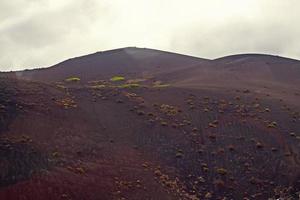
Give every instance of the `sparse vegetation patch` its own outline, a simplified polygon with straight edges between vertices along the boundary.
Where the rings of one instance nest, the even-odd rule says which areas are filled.
[[[78,77],[70,77],[64,80],[67,82],[76,82],[80,81],[80,78]]]
[[[125,77],[121,76],[114,76],[109,80],[114,82],[119,81],[124,81],[125,79]]]
[[[171,86],[169,85],[171,84],[167,84],[160,82],[162,81],[155,81],[153,84],[153,88],[163,88]]]
[[[106,87],[106,85],[100,84],[98,85],[88,86],[89,88],[94,89],[102,89]]]
[[[118,88],[136,88],[140,87],[140,84],[136,83],[132,83],[128,84],[123,84],[118,86]]]
[[[165,88],[170,86],[170,84],[157,84],[159,85],[155,85],[152,87],[157,88]]]
[[[76,108],[77,106],[76,102],[72,99],[70,98],[62,98],[64,99],[57,100],[56,103],[60,106],[61,106],[66,109],[72,108]]]

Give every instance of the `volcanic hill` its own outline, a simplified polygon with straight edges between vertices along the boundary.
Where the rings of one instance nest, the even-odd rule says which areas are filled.
[[[276,56],[256,54],[235,55],[211,60],[151,49],[130,47],[101,52],[70,59],[48,68],[0,73],[0,199],[10,200],[55,199],[89,200],[124,199],[134,200],[149,199],[159,200],[178,199],[248,199],[263,200],[271,198],[297,199],[300,191],[300,61]]]

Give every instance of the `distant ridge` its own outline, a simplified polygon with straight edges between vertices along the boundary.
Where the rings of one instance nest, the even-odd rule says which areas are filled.
[[[80,76],[83,80],[88,81],[93,79],[106,78],[118,74],[137,74],[145,72],[150,73],[163,73],[176,70],[188,68],[207,61],[209,60],[190,56],[188,56],[170,52],[144,48],[126,47],[127,48],[122,48],[99,52],[69,59],[47,68],[45,68],[9,73],[9,76],[17,76],[24,79],[35,80],[46,82],[59,81],[64,79],[69,76]]]
[[[230,55],[218,58],[213,59],[213,61],[227,60],[232,59],[239,59],[243,58],[252,59],[261,59],[265,58],[272,59],[283,59],[288,60],[295,61],[299,62],[300,60],[295,59],[286,57],[284,57],[277,55],[262,54],[254,53],[248,53],[246,54],[240,54]]]

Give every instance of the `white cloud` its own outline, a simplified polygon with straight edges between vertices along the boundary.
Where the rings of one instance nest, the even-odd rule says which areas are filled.
[[[137,46],[162,49],[195,55],[201,57],[212,58],[230,54],[250,52],[257,52],[273,54],[278,54],[289,57],[300,58],[299,40],[300,26],[298,25],[300,2],[296,0],[275,1],[271,0],[189,0],[185,1],[179,0],[132,0],[128,1],[120,0],[64,0],[13,0],[0,2],[0,70],[11,70],[47,66],[54,64],[67,58],[103,50],[128,46]]]

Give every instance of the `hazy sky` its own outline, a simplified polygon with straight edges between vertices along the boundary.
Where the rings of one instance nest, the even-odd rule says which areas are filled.
[[[249,52],[255,52],[273,54],[296,58],[300,59],[300,0],[295,0],[0,0],[0,70],[11,70],[49,66],[68,58],[104,50],[129,46],[146,47],[178,52],[206,58],[214,58],[226,55]]]

